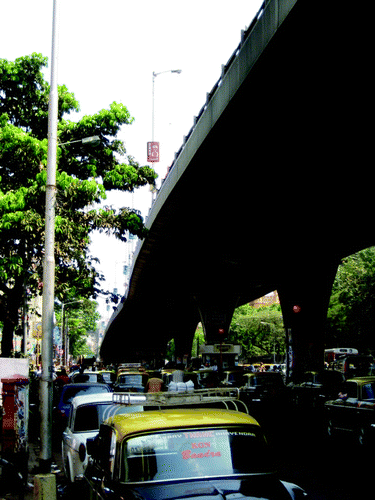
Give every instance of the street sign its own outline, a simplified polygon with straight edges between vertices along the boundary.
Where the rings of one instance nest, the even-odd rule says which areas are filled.
[[[150,162],[159,162],[159,142],[148,142],[147,145],[147,161]]]

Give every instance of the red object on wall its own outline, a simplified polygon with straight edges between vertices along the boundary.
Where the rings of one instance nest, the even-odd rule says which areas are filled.
[[[1,379],[2,385],[3,412],[2,425],[2,447],[3,451],[7,449],[13,452],[15,452],[27,447],[28,427],[28,388],[29,380],[21,376],[14,375],[14,378],[7,378]]]

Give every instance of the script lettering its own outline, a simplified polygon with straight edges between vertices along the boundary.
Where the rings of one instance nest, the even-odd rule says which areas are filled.
[[[204,453],[193,453],[189,450],[186,450],[182,451],[182,458],[185,460],[189,459],[204,458],[221,457],[221,453],[219,452],[215,452],[207,451]]]

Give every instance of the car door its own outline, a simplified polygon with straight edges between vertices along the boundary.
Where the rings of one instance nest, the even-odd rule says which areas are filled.
[[[341,394],[341,403],[337,403],[335,419],[337,427],[347,430],[354,430],[356,423],[356,418],[358,402],[358,390],[359,390],[357,382],[353,380],[354,381],[347,381]]]
[[[115,482],[114,484],[115,470],[116,438],[115,430],[106,425],[102,425],[96,443],[95,448],[92,452],[92,462],[86,471],[86,477],[90,487],[90,499],[100,499],[104,500],[110,498],[114,498]]]
[[[71,411],[68,420],[67,426],[64,431],[62,435],[62,459],[64,468],[64,472],[66,476],[70,475],[70,467],[69,460],[68,455],[69,457],[70,450],[73,444],[73,436],[72,427],[74,420],[75,412],[75,408],[74,411]]]

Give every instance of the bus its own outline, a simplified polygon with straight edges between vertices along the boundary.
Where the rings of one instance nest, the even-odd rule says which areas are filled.
[[[325,361],[331,369],[337,370],[343,373],[346,379],[357,376],[367,376],[372,374],[374,359],[372,355],[359,355],[358,350],[351,348],[338,348],[334,349],[329,349],[325,350]]]
[[[330,365],[336,361],[340,359],[349,355],[358,355],[358,350],[354,348],[333,348],[331,349],[325,349],[324,354],[324,361]]]

